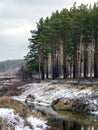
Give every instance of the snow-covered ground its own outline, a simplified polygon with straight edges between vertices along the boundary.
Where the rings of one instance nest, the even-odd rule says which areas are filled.
[[[15,130],[46,130],[47,126],[48,127],[45,123],[47,122],[42,120],[41,120],[31,116],[26,119],[30,124],[31,124],[32,128],[29,128],[29,126],[24,126],[24,119],[17,114],[14,113],[14,109],[2,108],[0,108],[0,117],[4,124],[5,121],[6,123],[7,124],[9,128],[6,129],[9,129],[10,127],[14,127]]]
[[[24,92],[18,97],[13,97],[16,99],[23,101],[25,101],[27,96],[29,95],[33,95],[35,98],[34,103],[48,106],[52,104],[51,103],[55,100],[59,98],[68,98],[72,99],[84,97],[91,97],[93,95],[97,95],[98,93],[97,85],[86,85],[88,84],[84,85],[80,85],[65,83],[60,83],[56,81],[49,81],[51,82],[46,82],[36,83],[28,84],[21,87],[22,89],[23,87]]]

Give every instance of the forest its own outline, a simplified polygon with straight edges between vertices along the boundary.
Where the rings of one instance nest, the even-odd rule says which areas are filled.
[[[0,64],[0,72],[4,72],[9,70],[10,69],[14,69],[18,67],[21,67],[24,63],[25,65],[25,61],[20,59],[21,60],[11,60],[1,61]]]
[[[32,30],[30,31],[31,35],[31,38],[29,38],[30,43],[29,46],[29,51],[25,58],[26,62],[26,66],[28,71],[31,75],[35,74],[35,73],[40,75],[38,76],[42,79],[46,79],[51,77],[52,79],[61,78],[65,79],[68,78],[76,78],[78,81],[81,77],[86,78],[91,77],[98,78],[98,3],[94,3],[94,6],[81,4],[81,5],[77,7],[75,2],[72,8],[68,9],[63,9],[59,12],[58,10],[52,13],[50,17],[46,17],[45,19],[41,18],[40,18],[38,23],[37,24],[37,28],[36,30]]]

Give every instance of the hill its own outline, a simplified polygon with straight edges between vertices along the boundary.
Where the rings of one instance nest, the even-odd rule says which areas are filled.
[[[21,66],[21,65],[25,64],[25,61],[22,59],[18,59],[20,60],[13,60],[1,61],[0,64],[0,73],[2,73],[6,72],[10,70],[16,70],[16,68],[20,68]]]

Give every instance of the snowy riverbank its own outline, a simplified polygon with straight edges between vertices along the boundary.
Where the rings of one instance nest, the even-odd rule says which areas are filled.
[[[59,98],[66,98],[73,99],[85,97],[89,98],[92,97],[96,96],[97,98],[98,92],[98,87],[97,87],[98,85],[88,85],[90,84],[82,85],[66,83],[63,82],[63,83],[56,81],[49,81],[51,82],[46,82],[36,83],[28,84],[21,87],[19,88],[23,89],[23,93],[19,96],[17,97],[13,97],[23,101],[25,101],[28,96],[31,95],[31,96],[32,97],[27,99],[29,100],[39,104],[46,105],[51,105],[51,103],[55,100]],[[33,100],[32,98],[33,96],[34,98]]]
[[[31,102],[33,103],[42,105],[47,106],[52,106],[58,109],[63,110],[70,110],[80,112],[92,112],[93,114],[93,111],[96,112],[98,111],[98,85],[97,83],[92,85],[92,82],[91,84],[88,82],[82,84],[72,83],[68,83],[60,81],[61,82],[55,81],[51,81],[49,82],[45,82],[29,84],[25,85],[19,88],[23,89],[24,92],[19,96],[14,98],[22,101]]]
[[[45,123],[47,122],[45,121],[44,121],[32,116],[30,116],[24,120],[23,117],[19,116],[19,114],[15,114],[15,113],[14,109],[2,108],[0,108],[0,124],[1,122],[0,127],[1,130],[4,129],[6,130],[14,128],[14,130],[46,130],[47,126],[48,127]],[[28,122],[30,125],[29,126],[25,126],[25,121],[29,121]]]

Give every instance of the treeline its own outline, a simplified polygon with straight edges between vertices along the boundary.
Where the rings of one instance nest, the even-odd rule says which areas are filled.
[[[0,72],[4,72],[10,69],[16,69],[14,68],[21,67],[23,64],[24,66],[25,61],[23,60],[8,60],[6,61],[1,61],[0,64]]]
[[[37,29],[31,31],[31,38],[29,39],[30,43],[29,48],[30,50],[25,58],[27,62],[26,66],[27,66],[28,71],[33,74],[34,72],[39,73],[40,78],[42,79],[49,78],[51,75],[52,79],[55,79],[62,76],[64,79],[70,77],[72,77],[78,79],[81,77],[87,78],[88,77],[93,77],[98,78],[98,4],[94,3],[93,7],[91,6],[86,5],[82,4],[80,6],[76,7],[76,3],[75,2],[73,6],[70,10],[66,9],[63,9],[63,10],[59,12],[57,11],[52,13],[51,18],[47,17],[46,19],[40,18],[39,22],[37,24]]]

